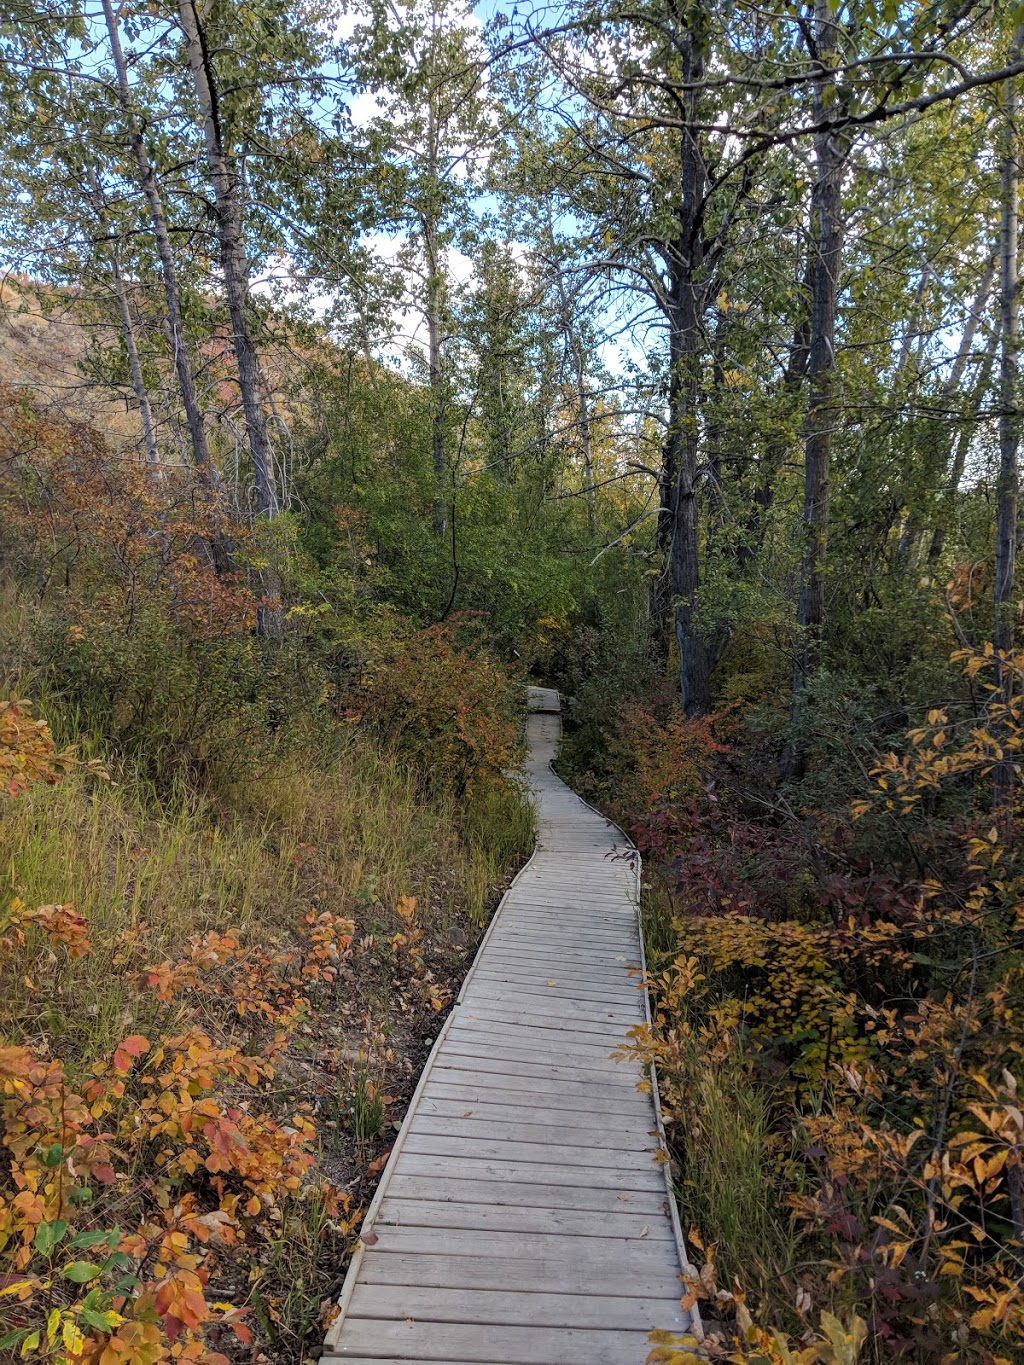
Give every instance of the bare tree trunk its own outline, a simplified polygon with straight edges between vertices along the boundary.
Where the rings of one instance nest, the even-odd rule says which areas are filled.
[[[1015,671],[1004,659],[1015,647],[1017,603],[1015,563],[1016,559],[1019,485],[1019,260],[1020,137],[1016,126],[1019,106],[1015,80],[1009,79],[1005,87],[1003,141],[1001,164],[1000,305],[1001,339],[999,397],[1000,403],[994,603],[993,647],[996,655],[996,699],[1006,707],[1012,703]],[[1015,780],[1011,761],[1000,762],[993,771],[993,802],[996,809],[1008,805]],[[1020,26],[1011,45],[1010,62],[1018,60],[1024,43],[1024,25]]]
[[[678,200],[672,237],[660,247],[668,278],[661,303],[669,333],[668,423],[662,461],[657,547],[664,557],[665,569],[652,586],[651,608],[655,642],[663,658],[667,658],[672,635],[677,646],[679,696],[688,717],[706,713],[710,708],[711,657],[699,624],[700,551],[696,480],[699,439],[698,397],[702,343],[702,321],[709,285],[703,277],[705,264],[703,214],[707,177],[698,131],[685,127],[681,131],[678,176]],[[705,64],[688,8],[680,4],[672,10],[677,25],[673,43],[682,56],[684,80],[692,87],[702,78]],[[695,94],[687,95],[687,116],[695,121]]]
[[[134,325],[125,283],[120,271],[117,242],[113,242],[110,251],[111,276],[132,383],[139,409],[145,447],[149,464],[153,469],[159,465],[159,453],[156,441],[154,419],[137,346]],[[109,234],[108,218],[104,195],[94,166],[88,169],[89,194],[100,230]],[[76,126],[76,130],[81,137],[81,129]]]
[[[941,397],[946,404],[951,404],[957,393],[972,352],[977,331],[990,294],[995,270],[994,258],[983,273],[961,337],[960,345],[949,375],[941,391]],[[926,447],[920,454],[930,484],[937,475],[936,447],[940,450],[939,458],[944,460],[947,467],[952,446],[952,432],[948,425],[933,422],[926,425],[925,436]],[[913,507],[908,515],[896,552],[897,567],[907,567],[916,542],[923,529],[921,511]],[[912,330],[909,326],[897,367],[897,381],[905,367],[909,354]],[[956,480],[957,486],[962,472],[962,466]],[[933,556],[929,547],[929,560]]]
[[[670,368],[669,423],[665,461],[670,501],[666,519],[671,537],[670,576],[681,704],[688,717],[709,711],[711,659],[697,619],[700,582],[699,535],[696,483],[699,436],[697,407],[701,348],[701,324],[705,287],[701,279],[704,250],[703,232],[697,214],[705,193],[706,173],[697,133],[683,130],[680,166],[680,202],[676,213],[678,229],[670,249]],[[686,33],[686,81],[693,82],[702,78],[704,65],[692,34]]]
[[[156,439],[153,415],[139,355],[127,291],[115,254],[112,259],[112,278],[133,387],[139,409],[148,462],[153,469],[159,469],[160,459]]]
[[[596,498],[592,452],[592,434],[589,399],[582,350],[577,341],[575,348],[576,356],[576,383],[580,438],[587,511],[588,530],[591,540],[597,540]]]
[[[961,421],[948,474],[943,500],[951,511],[955,502],[966,465],[966,459],[971,440],[976,430],[980,406],[989,388],[1001,331],[997,328],[993,334],[968,402],[968,415]],[[948,516],[945,524],[939,524],[934,529],[928,553],[929,566],[934,567],[940,557],[944,547],[948,521]]]
[[[219,499],[219,483],[210,454],[203,414],[199,405],[188,355],[181,306],[181,297],[166,218],[154,168],[149,158],[131,91],[116,20],[111,0],[101,0],[117,77],[119,101],[126,118],[132,151],[141,186],[147,201],[164,287],[173,359],[187,424],[194,463],[200,482],[211,495]],[[219,570],[227,567],[225,546],[215,552]]]
[[[431,452],[435,487],[434,510],[435,529],[439,538],[444,539],[447,533],[448,510],[446,480],[447,471],[446,436],[447,408],[444,368],[444,311],[445,283],[436,223],[428,217],[423,223],[424,243],[427,273],[426,292],[426,317],[428,332],[428,371],[431,400]]]
[[[596,500],[592,453],[592,433],[589,394],[586,383],[586,364],[582,346],[573,324],[573,311],[560,262],[555,257],[555,239],[549,204],[547,210],[548,245],[551,252],[558,296],[560,326],[566,352],[571,357],[575,384],[578,424],[586,500],[588,529],[591,540],[597,540]]]
[[[272,454],[263,407],[263,379],[257,353],[249,332],[248,310],[249,294],[249,267],[245,247],[241,197],[237,178],[224,142],[219,110],[217,86],[196,4],[191,0],[180,0],[179,9],[195,91],[203,121],[208,168],[214,192],[220,258],[254,476],[259,514],[271,520],[279,510]]]
[[[824,585],[829,523],[830,471],[834,409],[835,336],[843,242],[842,176],[849,152],[848,136],[828,129],[815,136],[816,175],[811,204],[811,241],[813,253],[812,306],[808,368],[808,410],[806,422],[803,528],[804,546],[796,617],[797,633],[791,723],[796,722],[802,710],[803,693],[818,658],[824,619]],[[827,0],[815,0],[815,59],[828,64],[838,48],[838,22]],[[779,774],[782,781],[797,781],[802,777],[806,759],[801,744],[793,737],[785,746]],[[834,82],[822,80],[815,87],[815,119],[822,123],[835,108]]]
[[[762,463],[746,522],[745,535],[738,548],[737,559],[741,567],[748,566],[762,551],[769,516],[774,502],[776,482],[791,444],[791,439],[786,420],[795,409],[808,369],[810,322],[809,307],[796,324],[785,367],[778,386],[778,394],[782,409],[767,432]],[[813,286],[813,251],[809,251],[804,273],[805,290],[809,299]]]

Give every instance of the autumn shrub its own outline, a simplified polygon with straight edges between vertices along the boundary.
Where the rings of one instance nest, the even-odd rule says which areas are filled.
[[[992,774],[1001,763],[1020,773],[1022,659],[986,650],[955,655],[982,700],[982,709],[931,710],[898,751],[876,760],[868,785],[845,813],[805,811],[800,823],[753,822],[721,804],[708,811],[650,871],[659,878],[657,928],[649,940],[655,1018],[634,1032],[633,1054],[657,1062],[677,1166],[679,1198],[702,1275],[690,1288],[721,1327],[709,1342],[711,1356],[738,1361],[849,1360],[1012,1361],[1024,1351],[1024,1119],[1019,1096],[1024,1060],[1024,859],[1020,809],[991,811]],[[1013,679],[1010,701],[996,681]]]
[[[521,696],[503,669],[482,648],[460,641],[457,622],[409,632],[371,653],[363,675],[351,692],[352,718],[370,728],[433,787],[461,793],[477,783],[500,778],[514,768],[520,753]]]
[[[113,460],[103,440],[92,429],[33,409],[21,395],[2,393],[0,432],[0,500],[4,509],[0,546],[7,571],[5,596],[22,600],[25,629],[21,656],[6,664],[54,700],[56,713],[75,718],[75,730],[95,733],[165,789],[180,777],[201,784],[229,765],[246,763],[283,689],[265,664],[253,632],[259,600],[245,580],[244,565],[254,549],[248,529],[230,524],[225,511],[178,471],[155,472],[134,462]],[[235,561],[230,572],[218,571],[210,545],[229,537]]]
[[[655,707],[629,703],[622,705],[612,725],[603,775],[594,774],[582,783],[584,790],[597,798],[632,837],[645,856],[661,857],[696,832],[704,815],[715,803],[713,772],[715,756],[725,751],[714,735],[715,717],[691,722],[670,706],[661,716]]]

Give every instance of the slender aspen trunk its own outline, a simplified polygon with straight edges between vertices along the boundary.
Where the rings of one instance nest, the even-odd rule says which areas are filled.
[[[428,333],[428,371],[431,400],[431,440],[432,462],[435,487],[434,515],[435,529],[439,538],[446,538],[448,524],[446,431],[447,407],[443,358],[445,281],[436,221],[430,215],[422,221],[427,272],[426,293],[426,317]]]
[[[180,0],[179,11],[195,93],[203,122],[208,172],[213,189],[220,260],[256,490],[258,514],[270,520],[278,514],[279,506],[272,453],[263,406],[263,379],[256,349],[250,336],[248,319],[249,267],[245,248],[242,205],[237,176],[224,141],[218,102],[218,89],[195,0]]]
[[[112,55],[117,77],[119,101],[127,123],[131,148],[141,187],[146,199],[160,264],[166,302],[173,360],[185,414],[194,465],[201,484],[212,496],[219,497],[219,483],[210,454],[203,414],[198,401],[193,374],[189,360],[181,306],[181,296],[165,212],[154,168],[148,155],[130,85],[112,0],[101,0]],[[214,552],[220,570],[227,567],[226,549],[222,546]]]
[[[943,552],[949,520],[948,514],[952,512],[966,465],[966,460],[971,441],[977,427],[978,415],[984,397],[988,393],[1001,331],[996,329],[983,359],[976,382],[969,397],[967,408],[968,414],[961,423],[953,448],[943,499],[947,512],[945,520],[934,528],[928,553],[928,565],[933,568]]]
[[[594,479],[592,448],[592,433],[589,394],[587,389],[585,369],[582,351],[577,338],[574,348],[576,360],[576,381],[578,416],[587,511],[588,532],[592,541],[597,539],[596,493]]]
[[[1019,239],[1020,139],[1017,124],[1019,105],[1016,81],[1010,78],[1005,85],[1001,171],[1000,293],[999,451],[995,567],[993,645],[996,656],[996,701],[1007,707],[1012,703],[1016,671],[1004,658],[1016,647],[1017,604],[1016,561],[1018,527],[1020,419],[1019,414]],[[1008,805],[1014,788],[1013,764],[1004,760],[993,771],[993,803],[997,809]],[[1024,24],[1013,37],[1009,61],[1018,61],[1024,42]]]
[[[112,279],[134,392],[139,410],[148,462],[152,468],[158,469],[160,461],[159,452],[156,440],[154,419],[137,346],[133,320],[125,282],[121,274],[115,254],[112,258]]]
[[[944,403],[951,405],[957,394],[973,349],[975,338],[991,291],[995,270],[994,258],[983,273],[963,331],[957,354],[941,393]],[[947,422],[933,422],[926,425],[924,437],[925,448],[915,452],[924,466],[929,487],[937,480],[939,463],[943,462],[948,469],[953,443],[952,429]],[[918,538],[924,529],[922,515],[918,509],[912,509],[908,516],[896,553],[897,568],[908,568]],[[912,328],[908,328],[897,369],[898,380],[909,355],[909,340]],[[958,486],[962,470],[962,464],[955,481]],[[933,558],[931,545],[928,552],[929,561]]]
[[[824,587],[829,525],[830,469],[832,448],[836,326],[844,231],[842,179],[850,147],[848,136],[828,128],[815,136],[816,176],[811,198],[812,302],[807,375],[808,409],[805,427],[804,497],[803,518],[804,544],[796,618],[797,634],[790,723],[795,723],[801,714],[805,686],[818,660],[825,613]],[[815,0],[816,59],[828,63],[838,48],[838,22],[827,0]],[[779,778],[784,781],[799,781],[806,766],[802,744],[791,738],[782,755]],[[833,80],[822,80],[815,86],[815,119],[820,123],[837,108]]]
[[[437,102],[440,97],[436,75],[437,15],[435,10],[428,54],[427,149],[428,201],[421,218],[426,274],[425,315],[428,333],[428,379],[431,398],[431,447],[434,484],[434,522],[438,539],[445,540],[448,528],[447,452],[446,447],[447,399],[444,365],[446,287],[445,263],[437,210],[439,173],[439,146],[440,132]]]
[[[763,547],[769,518],[774,503],[777,480],[793,441],[788,421],[795,411],[808,370],[810,319],[809,313],[796,324],[785,368],[778,385],[780,411],[766,434],[764,452],[746,521],[744,538],[737,548],[737,560],[741,567],[748,567],[759,556]],[[809,297],[811,288],[811,270],[809,261],[805,279]]]
[[[139,409],[147,458],[151,467],[156,468],[159,463],[159,454],[155,434],[155,426],[148,391],[146,387],[137,345],[133,320],[125,282],[121,274],[117,246],[113,244],[109,256],[112,283],[134,392]],[[95,169],[90,167],[88,173],[89,195],[99,226],[103,232],[108,232],[108,218],[103,192]]]
[[[559,322],[567,355],[571,358],[575,381],[577,413],[587,510],[588,530],[591,540],[596,540],[597,526],[592,450],[592,433],[589,394],[586,383],[586,367],[582,346],[573,326],[572,306],[561,267],[555,257],[555,240],[550,205],[547,205],[547,227],[548,245],[554,265],[559,308]]]

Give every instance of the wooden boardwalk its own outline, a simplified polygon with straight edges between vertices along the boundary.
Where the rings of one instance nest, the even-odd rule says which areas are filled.
[[[529,776],[539,808],[539,847],[500,904],[453,1011],[435,1044],[370,1210],[342,1293],[341,1312],[325,1343],[323,1362],[475,1362],[484,1365],[643,1365],[651,1328],[687,1331],[690,1319],[681,1307],[679,1224],[668,1198],[655,1100],[637,1091],[637,1068],[611,1059],[610,1052],[645,1014],[646,999],[626,970],[641,959],[633,861],[606,855],[623,847],[622,835],[566,788],[549,767],[560,737],[556,693],[531,688]]]

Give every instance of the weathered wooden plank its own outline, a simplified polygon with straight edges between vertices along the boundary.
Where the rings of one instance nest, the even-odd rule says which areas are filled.
[[[485,988],[475,981],[464,998],[460,1016],[463,1020],[492,1019],[496,1022],[541,1024],[549,1019],[554,1027],[574,1026],[596,1032],[615,1033],[621,1038],[629,1027],[633,1027],[640,1013],[640,1001],[635,997],[626,1004],[611,1004],[559,996],[555,986],[547,997],[522,999],[517,987],[523,983],[491,983]]]
[[[345,1350],[337,1352],[343,1360],[346,1353],[362,1355],[375,1351],[402,1359],[402,1352],[413,1351],[416,1360],[465,1365],[496,1360],[514,1362],[518,1365],[635,1365],[642,1365],[650,1348],[644,1331],[429,1323],[352,1319]]]
[[[622,927],[636,935],[637,931],[636,906],[624,903],[621,895],[614,894],[598,899],[584,889],[572,901],[544,902],[532,894],[524,893],[503,909],[503,915],[511,918],[529,914],[543,922],[581,921],[588,929],[609,926],[617,929]]]
[[[565,1257],[581,1267],[634,1269],[652,1276],[673,1278],[677,1273],[674,1243],[648,1238],[615,1238],[597,1235],[581,1238],[569,1234],[522,1232],[511,1230],[448,1228],[439,1235],[435,1229],[386,1223],[374,1221],[374,1254],[436,1254],[440,1248],[448,1256],[533,1260],[537,1258],[555,1261]]]
[[[609,1130],[620,1130],[625,1134],[635,1134],[637,1130],[637,1111],[628,1111],[624,1114],[609,1112],[596,1106],[590,1113],[567,1110],[564,1106],[542,1107],[538,1104],[508,1103],[496,1102],[480,1097],[475,1100],[436,1098],[423,1094],[417,1107],[417,1116],[434,1116],[438,1118],[471,1118],[496,1123],[527,1122],[534,1125],[570,1127],[574,1132],[586,1132],[591,1119],[602,1119],[602,1127]]]
[[[425,1113],[419,1108],[410,1127],[410,1133],[440,1137],[448,1136],[473,1139],[555,1144],[576,1140],[585,1142],[588,1147],[598,1146],[616,1151],[633,1153],[655,1150],[658,1144],[648,1134],[638,1131],[635,1126],[629,1128],[596,1122],[584,1127],[568,1122],[564,1114],[559,1121],[546,1124],[523,1120],[534,1118],[530,1110],[518,1120],[492,1119],[470,1115],[442,1116]]]
[[[581,1212],[596,1211],[607,1217],[624,1212],[647,1219],[663,1217],[666,1203],[664,1184],[653,1190],[621,1190],[584,1187],[561,1183],[551,1184],[453,1176],[419,1176],[396,1171],[388,1185],[388,1197],[429,1202],[478,1202],[488,1205],[536,1210],[543,1212],[565,1210]]]
[[[493,1045],[533,1046],[540,1044],[546,1045],[552,1041],[547,1035],[551,1032],[550,1026],[532,1022],[528,1017],[524,1020],[489,1020],[479,1017],[471,1019],[472,1009],[459,1011],[454,1018],[450,1031],[461,1037],[472,1036]],[[617,1032],[602,1028],[598,1033],[591,1032],[583,1026],[588,1022],[581,1019],[578,1029],[570,1018],[556,1024],[567,1058],[579,1052],[586,1054],[595,1053],[602,1061],[625,1037],[626,1029],[633,1024],[626,1024]]]
[[[544,1057],[559,1056],[567,1061],[576,1060],[584,1064],[600,1066],[625,1039],[625,1031],[611,1035],[587,1033],[567,1025],[563,1029],[531,1025],[490,1021],[475,1028],[459,1019],[450,1031],[449,1038],[455,1050],[461,1050],[460,1044],[478,1045],[496,1049],[519,1051]]]
[[[436,1365],[436,1362],[403,1353],[401,1357],[379,1355],[371,1357],[354,1355],[345,1350],[343,1355],[339,1355],[328,1341],[320,1360],[326,1365],[343,1359],[349,1365]],[[488,1361],[485,1365],[509,1365],[509,1362]],[[477,1361],[472,1365],[480,1365]]]
[[[421,1132],[411,1127],[402,1152],[411,1155],[454,1157],[472,1157],[485,1161],[529,1163],[541,1163],[545,1166],[564,1166],[591,1170],[606,1169],[617,1171],[624,1165],[621,1149],[597,1146],[479,1138],[475,1137],[441,1136]]]
[[[599,1021],[608,1015],[608,1003],[613,1005],[617,1016],[633,1021],[644,1016],[644,999],[626,984],[619,988],[575,984],[573,978],[509,977],[494,973],[476,974],[466,988],[461,1004],[474,1007],[486,1003],[504,1008],[514,1004],[520,1011],[563,1012],[565,1004],[578,1004],[581,1008],[571,1012],[581,1017],[596,1016]],[[552,1009],[545,1009],[547,1000],[551,1002]]]
[[[373,1226],[375,1230],[384,1225],[438,1229],[467,1229],[535,1234],[557,1234],[600,1238],[647,1239],[671,1242],[672,1236],[668,1221],[662,1217],[623,1212],[482,1203],[436,1198],[417,1199],[389,1197],[381,1205],[375,1217]]]
[[[490,1102],[516,1106],[521,1109],[536,1101],[546,1104],[557,1102],[563,1110],[584,1113],[615,1114],[650,1121],[649,1098],[633,1090],[618,1089],[610,1095],[606,1090],[585,1083],[545,1082],[535,1078],[520,1079],[492,1073],[462,1072],[451,1070],[446,1072],[447,1080],[428,1082],[424,1096],[450,1099],[463,1104]]]
[[[641,1078],[639,1068],[633,1071],[624,1064],[618,1065],[614,1071],[607,1072],[601,1067],[594,1068],[575,1061],[562,1062],[538,1060],[537,1055],[504,1055],[498,1050],[457,1044],[446,1050],[444,1063],[434,1067],[435,1079],[444,1079],[445,1073],[451,1070],[465,1071],[517,1078],[521,1081],[549,1080],[600,1084],[610,1089],[616,1088],[633,1092]]]
[[[601,1075],[601,1063],[610,1057],[613,1045],[587,1046],[575,1041],[557,1049],[552,1040],[539,1040],[533,1037],[492,1034],[481,1041],[480,1032],[452,1029],[448,1040],[450,1057],[476,1057],[481,1059],[539,1065],[562,1065],[563,1070],[574,1067],[579,1071],[594,1070]]]
[[[403,1148],[401,1165],[403,1173],[427,1177],[454,1177],[492,1181],[508,1181],[519,1184],[532,1182],[608,1190],[627,1194],[632,1190],[652,1190],[664,1194],[664,1179],[653,1163],[619,1168],[591,1167],[541,1162],[517,1161],[509,1158],[467,1157],[451,1153],[447,1155],[422,1154]]]
[[[529,1294],[472,1290],[410,1289],[403,1298],[411,1317],[418,1321],[494,1324],[519,1322],[534,1326],[592,1327],[596,1309],[595,1296],[552,1293]],[[635,1328],[638,1321],[657,1322],[664,1330],[685,1331],[688,1324],[687,1316],[676,1299],[652,1297],[648,1299],[605,1297],[600,1302],[601,1323],[602,1327]],[[387,1318],[389,1304],[393,1304],[393,1296],[389,1287],[367,1285],[357,1287],[350,1309],[353,1316],[364,1318]]]
[[[521,908],[507,912],[502,919],[501,928],[504,934],[517,930],[527,932],[536,942],[545,942],[561,935],[588,947],[616,943],[632,946],[636,944],[635,926],[631,917],[623,916],[620,922],[595,920],[582,910],[579,914],[566,913],[553,916]]]
[[[481,970],[495,970],[508,964],[533,972],[545,979],[552,975],[552,969],[598,978],[619,981],[624,977],[633,981],[640,990],[636,976],[630,976],[639,970],[639,955],[636,951],[604,955],[598,959],[590,952],[566,950],[553,959],[547,951],[524,944],[505,943],[498,937],[492,940]]]
[[[566,1293],[648,1298],[655,1286],[646,1268],[629,1265],[605,1269],[570,1261],[536,1258],[512,1258],[448,1255],[442,1252],[423,1254],[371,1254],[363,1259],[361,1280],[365,1283],[442,1288],[470,1288],[527,1292],[549,1292],[554,1284]],[[401,1296],[396,1294],[396,1306],[400,1306]]]
[[[507,901],[501,913],[532,913],[543,919],[556,919],[565,914],[579,918],[590,917],[596,926],[607,920],[614,924],[624,923],[637,933],[637,906],[626,897],[619,886],[599,887],[581,877],[576,881],[572,894],[555,893],[548,886],[532,882],[522,882]]]
[[[642,1004],[642,985],[638,976],[632,975],[627,964],[615,964],[605,969],[589,963],[573,963],[562,960],[555,964],[544,958],[533,959],[504,952],[496,953],[474,972],[470,985],[477,981],[506,982],[511,986],[542,991],[552,985],[562,986],[583,1002],[593,999],[603,1002],[619,1003],[624,999]]]
[[[638,1021],[639,1011],[610,1011],[601,1007],[586,1011],[571,1001],[562,1006],[554,996],[542,1010],[539,1002],[535,1010],[518,1005],[514,993],[492,997],[485,995],[467,998],[459,1018],[468,1025],[477,1019],[488,1029],[493,1025],[529,1026],[532,1030],[553,1029],[561,1033],[606,1040],[610,1049],[624,1041],[627,1033]]]
[[[578,980],[584,989],[592,982],[592,988],[622,989],[626,984],[638,995],[641,989],[638,967],[634,966],[630,954],[625,953],[598,963],[588,958],[580,959],[564,954],[553,960],[546,954],[536,953],[494,940],[487,958],[474,972],[471,980],[479,975],[511,973],[527,976],[542,983],[552,979]]]

